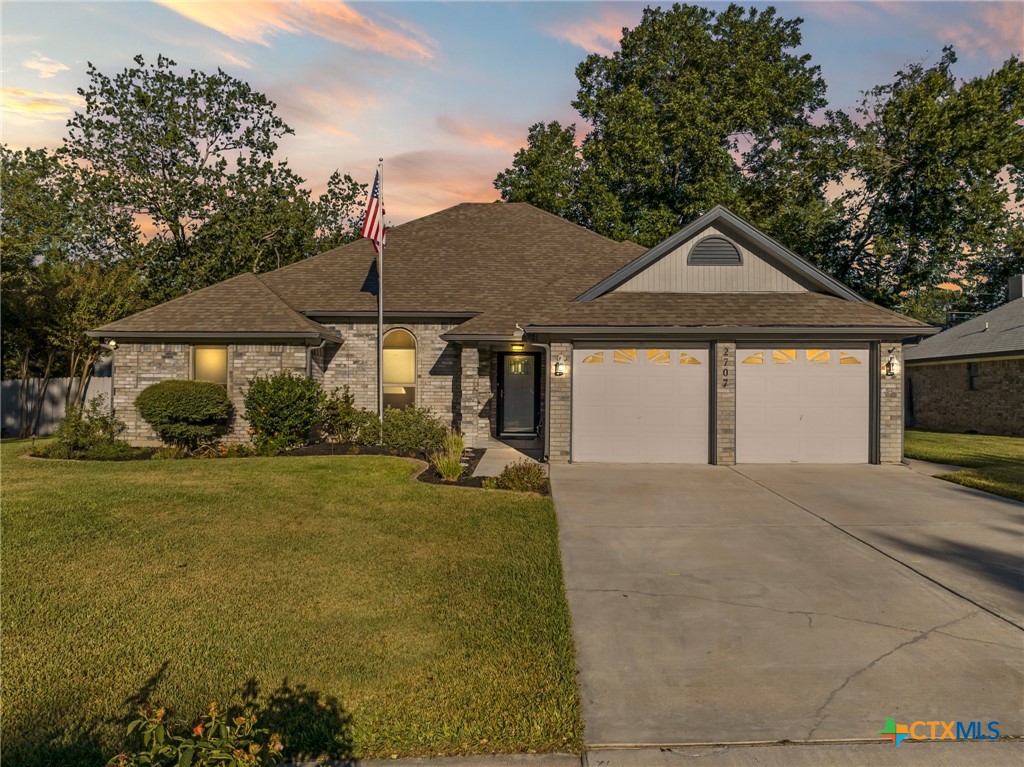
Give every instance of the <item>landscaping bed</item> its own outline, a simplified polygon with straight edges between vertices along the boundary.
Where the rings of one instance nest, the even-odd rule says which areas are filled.
[[[4,473],[0,554],[4,563],[4,715],[1,723],[4,761],[29,767],[58,764],[97,767],[126,746],[126,724],[145,700],[166,705],[177,722],[193,722],[215,698],[226,712],[250,707],[264,725],[283,735],[286,762],[321,756],[349,759],[576,750],[583,744],[569,617],[563,588],[553,505],[548,498],[516,493],[467,493],[410,482],[413,464],[365,455],[342,461],[326,456],[259,458],[241,461],[58,462],[6,460]],[[5,460],[28,450],[22,442],[2,445]]]

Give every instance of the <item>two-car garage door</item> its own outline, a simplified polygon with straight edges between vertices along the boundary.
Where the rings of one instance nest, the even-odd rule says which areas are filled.
[[[623,346],[577,350],[573,352],[572,460],[582,462],[705,463],[709,460],[711,373],[708,347],[654,348]],[[735,411],[736,459],[738,463],[863,463],[868,461],[869,421],[869,370],[867,345],[854,345],[838,348],[819,348],[778,346],[737,349],[735,378],[724,386],[735,386]]]

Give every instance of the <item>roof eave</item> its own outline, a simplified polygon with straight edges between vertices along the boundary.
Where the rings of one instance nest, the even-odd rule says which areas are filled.
[[[931,329],[885,326],[644,326],[596,326],[564,325],[558,326],[528,325],[524,330],[531,335],[564,335],[589,337],[604,336],[622,337],[633,336],[644,336],[744,340],[764,339],[768,338],[783,340],[834,338],[839,339],[899,339],[923,335],[935,331]]]
[[[103,338],[133,340],[154,340],[165,341],[174,340],[185,341],[204,340],[245,341],[306,340],[313,341],[326,340],[340,343],[343,336],[327,329],[320,331],[311,330],[307,332],[295,331],[155,331],[100,329],[87,331],[86,335],[93,338]]]

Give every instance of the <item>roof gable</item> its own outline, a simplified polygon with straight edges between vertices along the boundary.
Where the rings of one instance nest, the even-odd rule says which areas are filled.
[[[672,236],[652,248],[579,296],[578,301],[591,301],[612,291],[685,293],[690,292],[726,293],[735,292],[821,292],[848,300],[863,301],[862,297],[779,243],[723,206],[717,206]],[[693,248],[707,237],[724,236],[739,247],[741,254],[740,265],[709,265],[691,262],[690,258]]]

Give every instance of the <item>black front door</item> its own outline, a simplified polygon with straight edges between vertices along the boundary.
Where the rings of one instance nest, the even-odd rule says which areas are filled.
[[[499,374],[498,379],[498,436],[509,437],[537,437],[540,405],[540,353],[498,353]]]

